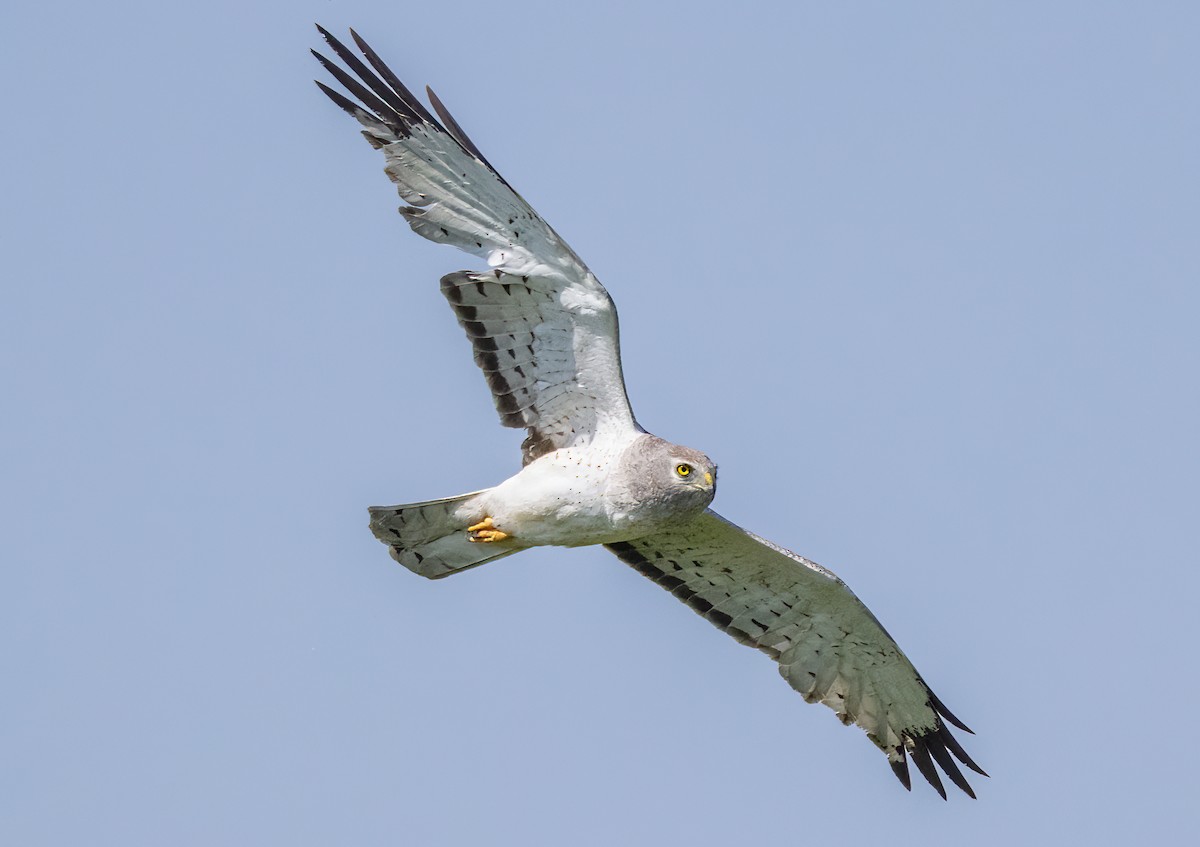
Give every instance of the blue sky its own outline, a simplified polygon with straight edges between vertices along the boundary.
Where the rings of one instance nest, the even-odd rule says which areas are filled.
[[[26,3],[8,12],[2,224],[0,508],[8,551],[0,577],[0,842],[16,844],[712,844],[919,839],[928,845],[1177,841],[1197,789],[1187,725],[1196,696],[1197,591],[1200,148],[1200,12],[1185,3],[636,4],[275,2],[171,5]],[[717,508],[728,517],[837,571],[884,622],[940,697],[978,733],[963,742],[992,778],[974,780],[980,800],[903,791],[867,739],[792,693],[765,657],[738,645],[602,550],[536,550],[440,583],[421,580],[394,564],[366,529],[366,506],[444,496],[491,485],[517,470],[520,434],[501,427],[436,280],[478,260],[418,239],[402,224],[379,158],[314,87],[314,23],[360,31],[414,89],[430,83],[494,164],[593,267],[620,307],[628,390],[641,423],[664,437],[702,449],[722,465]]]

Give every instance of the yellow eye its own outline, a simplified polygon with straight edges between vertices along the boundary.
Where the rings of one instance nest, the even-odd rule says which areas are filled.
[[[682,478],[686,478],[692,473],[693,469],[690,465],[681,463],[675,468],[675,472]]]

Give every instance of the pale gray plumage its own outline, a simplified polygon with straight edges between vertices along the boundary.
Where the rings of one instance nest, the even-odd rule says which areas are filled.
[[[606,290],[577,256],[490,165],[430,90],[436,119],[355,33],[351,33],[365,61],[321,28],[321,33],[352,74],[314,52],[318,59],[358,102],[318,82],[331,100],[358,120],[369,143],[385,155],[387,173],[408,205],[400,211],[415,233],[486,259],[488,271],[462,271],[442,277],[442,290],[471,343],[504,425],[527,429],[521,472],[491,489],[439,500],[371,509],[371,529],[405,568],[436,579],[536,546],[602,544],[742,643],[756,647],[776,660],[785,679],[809,701],[829,705],[844,723],[857,723],[887,755],[897,776],[909,788],[908,756],[942,796],[946,796],[934,763],[963,791],[974,797],[955,760],[982,774],[942,721],[967,729],[935,697],[900,649],[855,595],[833,573],[726,521],[707,508],[716,491],[716,467],[706,455],[646,433],[634,420],[622,379],[616,311]]]

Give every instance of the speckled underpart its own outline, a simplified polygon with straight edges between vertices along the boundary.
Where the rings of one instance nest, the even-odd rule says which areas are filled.
[[[628,440],[559,449],[539,458],[524,467],[521,472],[481,496],[480,505],[499,527],[529,546],[549,545],[575,547],[641,537],[699,515],[710,504],[715,492],[715,468],[705,455],[645,433],[632,433]],[[691,463],[698,470],[685,480],[674,471],[682,463]]]

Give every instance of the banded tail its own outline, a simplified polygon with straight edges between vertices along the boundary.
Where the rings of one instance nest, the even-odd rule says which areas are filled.
[[[474,503],[485,490],[449,498],[387,507],[370,507],[370,527],[377,539],[389,546],[392,557],[413,572],[431,579],[438,579],[512,554],[524,548],[510,543],[479,543],[470,541],[467,527],[484,517]]]

